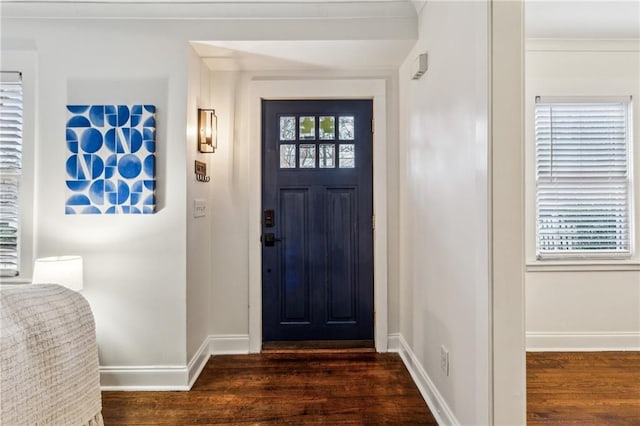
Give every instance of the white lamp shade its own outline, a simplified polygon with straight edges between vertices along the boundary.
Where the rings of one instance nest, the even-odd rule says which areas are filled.
[[[36,284],[58,284],[75,291],[80,291],[83,287],[83,266],[82,257],[78,256],[61,256],[55,257],[40,258],[36,260],[34,270],[32,283]]]

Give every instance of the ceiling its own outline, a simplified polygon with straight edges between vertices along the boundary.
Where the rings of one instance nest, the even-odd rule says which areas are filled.
[[[397,69],[411,49],[416,40],[257,40],[251,41],[200,41],[192,42],[193,47],[212,70],[242,70],[246,71],[265,70],[382,70]],[[525,29],[527,38],[602,39],[640,39],[640,0],[525,0]],[[410,0],[419,13],[427,2],[422,0]],[[394,0],[386,4],[399,4]],[[430,0],[435,1],[456,1],[452,0]],[[385,4],[384,0],[378,4]]]
[[[191,43],[196,51],[204,60],[210,69],[231,71],[236,70],[250,71],[261,70],[382,70],[397,69],[409,52],[415,40],[296,40],[294,41],[200,41]]]
[[[375,31],[388,20],[405,23],[400,27],[405,29],[410,22],[414,27],[420,13],[429,13],[429,3],[462,1],[458,0],[0,0],[3,4],[3,16],[34,16],[83,18],[90,17],[125,19],[144,16],[154,18],[198,19],[227,21],[235,19],[256,20],[282,19],[315,22],[322,18],[338,22],[354,22],[354,29],[363,19],[378,23]],[[317,35],[308,35],[308,40],[199,41],[191,43],[212,70],[384,70],[397,69],[411,49],[416,40],[317,40]],[[640,39],[640,0],[525,0],[525,29],[527,38],[611,39]],[[386,38],[383,34],[364,35],[355,30],[348,38]],[[328,28],[326,38],[340,38]],[[415,33],[415,26],[413,34],[400,34],[398,38],[411,38]],[[107,7],[114,3],[118,7]]]

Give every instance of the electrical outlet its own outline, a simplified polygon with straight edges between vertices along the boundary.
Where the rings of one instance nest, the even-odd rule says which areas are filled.
[[[444,346],[440,346],[440,364],[442,372],[447,376],[449,376],[450,372],[449,352]]]

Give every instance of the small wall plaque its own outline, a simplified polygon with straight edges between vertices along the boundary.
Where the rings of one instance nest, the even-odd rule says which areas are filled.
[[[202,182],[209,182],[210,180],[210,176],[207,176],[206,167],[206,163],[199,161],[195,160],[195,168],[196,180]]]

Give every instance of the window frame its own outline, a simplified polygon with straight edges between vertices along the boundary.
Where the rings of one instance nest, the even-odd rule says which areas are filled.
[[[15,272],[12,268],[0,269],[0,276],[4,278],[14,278],[20,275],[21,265],[21,249],[20,232],[21,226],[20,213],[21,215],[20,195],[22,176],[23,171],[22,164],[22,148],[24,140],[23,134],[24,100],[23,92],[24,85],[21,71],[14,71],[0,70],[0,87],[2,87],[2,96],[8,96],[8,99],[14,99],[14,96],[19,96],[19,103],[10,101],[4,104],[5,106],[14,105],[8,108],[11,113],[16,113],[20,116],[18,124],[9,124],[6,128],[2,126],[2,130],[13,131],[19,126],[19,162],[5,169],[4,166],[0,168],[0,174],[3,183],[13,187],[15,184],[15,210],[11,211],[16,214],[15,239]],[[5,194],[11,196],[14,191],[9,191]],[[10,273],[4,276],[5,272]],[[9,120],[14,121],[11,117]]]
[[[532,163],[533,175],[534,244],[535,260],[542,263],[551,261],[557,264],[562,261],[569,262],[603,261],[608,262],[632,262],[636,255],[635,244],[636,240],[635,211],[634,196],[636,183],[634,173],[634,119],[635,115],[632,96],[612,96],[580,97],[576,96],[570,97],[536,96],[532,110],[533,148],[533,159]],[[615,251],[595,250],[591,252],[587,251],[545,252],[540,250],[539,236],[540,222],[538,202],[539,189],[537,137],[535,133],[536,125],[536,109],[539,104],[592,104],[621,103],[625,104],[625,118],[626,136],[625,140],[626,154],[626,189],[628,237],[628,251]]]
[[[19,227],[18,244],[19,272],[17,276],[0,276],[0,283],[30,283],[32,278],[33,264],[35,257],[35,212],[36,168],[36,142],[37,131],[35,118],[37,109],[37,54],[35,50],[8,50],[3,52],[1,70],[22,73],[23,105],[23,122],[22,171],[20,179],[19,196]]]

